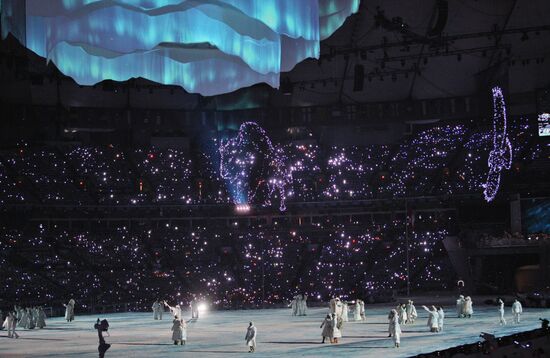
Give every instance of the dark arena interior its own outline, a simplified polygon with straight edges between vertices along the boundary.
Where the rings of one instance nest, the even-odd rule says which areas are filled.
[[[549,357],[550,352],[550,1],[539,0],[0,0],[0,308],[1,312],[0,357],[179,357],[237,357],[255,354],[264,357],[481,357]]]

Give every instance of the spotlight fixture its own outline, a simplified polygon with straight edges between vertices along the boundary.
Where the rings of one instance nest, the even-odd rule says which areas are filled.
[[[236,213],[241,214],[245,214],[249,212],[250,212],[250,206],[247,204],[237,204],[235,207],[235,209]]]

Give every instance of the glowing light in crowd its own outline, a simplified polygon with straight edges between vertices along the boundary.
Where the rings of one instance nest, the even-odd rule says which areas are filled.
[[[135,77],[143,77],[159,83],[180,85],[190,92],[212,95],[229,92],[264,81],[274,87],[279,87],[279,72],[290,70],[299,62],[307,58],[318,58],[320,53],[320,40],[329,36],[340,26],[348,16],[358,10],[360,0],[224,0],[214,1],[168,0],[68,0],[60,1],[26,0],[26,7],[17,6],[18,0],[1,0],[7,9],[2,20],[4,38],[9,31],[31,50],[53,62],[64,73],[83,85],[91,85],[106,79],[122,81]],[[17,15],[17,9],[27,13]]]
[[[488,163],[489,170],[486,181],[484,185],[484,196],[487,203],[494,199],[499,189],[501,177],[501,172],[505,169],[510,169],[512,161],[512,147],[507,134],[507,119],[505,103],[501,87],[495,87],[492,89],[493,99],[493,148],[489,154]]]
[[[286,210],[286,196],[285,187],[292,184],[292,173],[286,166],[287,159],[282,149],[274,146],[264,130],[257,124],[253,122],[245,122],[240,126],[237,136],[226,141],[222,141],[219,148],[220,158],[220,176],[228,181],[235,204],[244,204],[252,202],[257,198],[265,206],[271,205],[271,199],[278,194],[281,212]]]

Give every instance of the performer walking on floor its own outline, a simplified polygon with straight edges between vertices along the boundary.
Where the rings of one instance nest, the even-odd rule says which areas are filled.
[[[499,324],[502,325],[506,325],[507,322],[506,321],[504,317],[504,303],[500,297],[497,301],[498,306],[500,307],[498,308],[499,314]]]
[[[388,329],[389,335],[393,339],[394,345],[395,348],[399,348],[400,344],[400,340],[401,332],[398,315],[398,312],[394,309],[392,310],[391,310],[388,317],[389,319],[389,325]]]
[[[249,353],[251,353],[255,352],[256,346],[257,329],[254,325],[253,322],[250,322],[246,332],[245,339],[246,343],[249,348]]]
[[[515,325],[520,323],[520,317],[522,313],[522,304],[516,299],[515,299],[513,304],[512,305],[512,312]]]

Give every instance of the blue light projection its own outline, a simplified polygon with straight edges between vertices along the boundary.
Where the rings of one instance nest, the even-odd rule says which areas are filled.
[[[507,122],[506,107],[501,87],[495,87],[492,89],[493,101],[493,148],[489,154],[488,163],[489,170],[484,188],[484,197],[487,202],[493,201],[500,187],[501,173],[504,169],[509,170],[512,163],[512,148],[507,131]]]
[[[220,158],[220,176],[225,179],[235,204],[251,204],[257,202],[264,206],[270,206],[272,199],[278,196],[280,202],[279,209],[282,211],[286,210],[286,195],[285,188],[292,184],[292,171],[285,165],[288,161],[282,148],[274,146],[264,130],[257,124],[253,122],[245,122],[240,126],[237,136],[226,141],[222,141],[219,148]]]
[[[358,10],[359,0],[123,0],[26,0],[26,38],[21,42],[34,52],[54,62],[61,71],[83,85],[91,85],[106,79],[122,81],[134,77],[143,77],[160,83],[180,85],[190,92],[212,95],[230,92],[252,84],[264,82],[274,87],[279,87],[279,72],[291,70],[298,62],[310,57],[319,58],[320,40],[329,36],[343,23],[348,16]],[[0,0],[8,3],[14,0]]]

